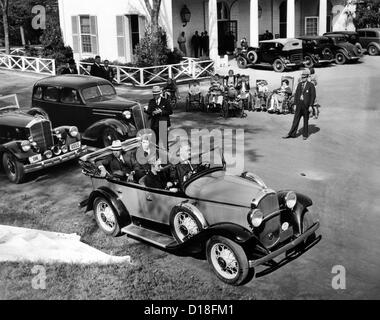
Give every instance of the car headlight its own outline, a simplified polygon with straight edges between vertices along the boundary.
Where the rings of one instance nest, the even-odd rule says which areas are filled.
[[[21,148],[23,152],[27,152],[31,150],[31,145],[30,141],[22,141],[21,144]]]
[[[68,151],[68,147],[65,145],[63,145],[61,149],[64,154],[66,154]]]
[[[132,116],[130,111],[125,111],[124,110],[123,115],[126,119],[131,119]]]
[[[53,155],[52,151],[48,150],[44,152],[44,156],[48,159],[52,158],[53,156]]]
[[[262,224],[264,217],[264,215],[261,210],[257,209],[252,211],[251,211],[248,216],[248,221],[251,225],[252,226],[257,228],[258,227]]]
[[[74,127],[70,127],[69,131],[69,135],[74,138],[78,136],[79,132],[77,127],[73,126]]]
[[[287,193],[285,197],[286,206],[290,209],[292,209],[296,206],[297,202],[297,196],[295,192],[291,191]]]

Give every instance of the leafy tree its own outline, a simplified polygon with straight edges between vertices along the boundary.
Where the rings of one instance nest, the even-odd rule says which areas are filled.
[[[365,1],[363,2],[358,4],[357,7],[356,13],[356,17],[354,21],[356,28],[376,27],[380,25],[380,5],[379,3],[375,3],[372,1]]]

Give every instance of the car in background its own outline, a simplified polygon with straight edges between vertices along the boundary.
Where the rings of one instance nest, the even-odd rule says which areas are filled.
[[[291,68],[299,68],[303,66],[303,56],[302,41],[297,39],[280,39],[261,41],[260,40],[259,47],[248,47],[247,49],[239,48],[236,49],[234,54],[239,68],[246,68],[249,66],[272,66],[275,72],[281,72]]]
[[[87,147],[81,144],[81,137],[76,126],[60,126],[53,129],[49,120],[40,117],[36,117],[20,110],[18,100],[16,95],[5,96],[0,97],[0,154],[1,164],[10,182],[18,184],[22,182],[27,174],[81,157],[87,152]]]
[[[328,37],[316,36],[305,36],[297,38],[302,40],[303,46],[303,51],[304,63],[305,67],[309,68],[323,64],[327,64],[331,63],[335,61],[334,49],[334,45],[332,40]]]
[[[245,284],[253,278],[257,269],[262,268],[261,275],[270,273],[298,257],[319,242],[321,238],[316,232],[320,225],[312,209],[312,200],[305,195],[289,190],[275,191],[267,187],[257,175],[247,172],[237,174],[227,173],[223,152],[217,147],[196,155],[191,155],[192,165],[168,164],[160,171],[169,173],[161,188],[152,183],[152,175],[146,175],[135,181],[110,175],[102,176],[98,167],[98,162],[113,153],[109,146],[80,158],[80,163],[83,173],[92,179],[92,191],[87,199],[80,203],[88,211],[93,211],[98,226],[108,236],[126,235],[131,238],[151,245],[170,253],[182,256],[186,255],[206,258],[218,278],[225,283],[236,286]],[[124,154],[134,157],[141,151],[141,137],[123,142],[122,146]]]
[[[374,56],[375,55],[379,55],[380,51],[380,28],[366,28],[364,29],[359,29],[357,30],[359,34],[360,38],[360,42],[363,48],[366,49],[369,54],[370,55]]]
[[[363,51],[357,46],[347,41],[347,37],[343,34],[337,33],[329,34],[325,36],[330,38],[334,45],[335,62],[340,65],[346,64],[348,62],[356,62],[361,59],[363,55]]]
[[[60,126],[66,123],[74,124],[82,134],[83,140],[90,145],[102,147],[111,145],[113,140],[125,140],[129,138],[135,137],[139,130],[147,128],[147,118],[143,107],[137,102],[128,100],[117,95],[116,91],[112,84],[108,81],[100,78],[81,75],[62,75],[45,78],[36,82],[33,89],[31,114],[35,115],[39,115],[51,121],[53,126]]]
[[[345,37],[346,41],[356,46],[362,51],[363,51],[363,45],[362,47],[360,36],[358,32],[354,31],[331,31],[333,32],[328,32],[324,34],[324,36],[337,35],[342,35]]]

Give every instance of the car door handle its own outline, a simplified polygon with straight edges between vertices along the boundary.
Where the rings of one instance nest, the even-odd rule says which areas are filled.
[[[153,201],[152,194],[150,193],[146,193],[146,200],[149,201]]]
[[[123,193],[121,189],[117,189],[116,191],[118,194],[122,194]]]

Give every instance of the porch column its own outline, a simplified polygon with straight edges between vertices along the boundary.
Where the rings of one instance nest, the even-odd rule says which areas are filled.
[[[295,0],[287,0],[287,38],[294,38],[295,36]]]
[[[259,43],[259,26],[258,5],[258,0],[250,0],[250,46],[257,47],[258,47]]]
[[[319,9],[319,35],[321,35],[322,36],[325,32],[326,34],[327,22],[327,0],[320,0]]]
[[[161,23],[163,23],[165,29],[167,34],[167,44],[169,49],[172,50],[174,49],[174,45],[173,26],[173,15],[172,4],[172,0],[162,0],[162,10],[160,14],[161,18]]]
[[[209,53],[210,59],[215,60],[215,62],[218,57],[218,29],[217,8],[217,0],[209,0],[208,10],[209,22]]]

